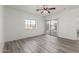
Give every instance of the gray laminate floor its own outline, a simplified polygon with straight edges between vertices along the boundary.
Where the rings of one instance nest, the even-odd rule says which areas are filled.
[[[9,42],[6,42],[4,47],[4,51],[2,52],[7,53],[75,53],[79,52],[79,41],[75,41],[67,39],[58,38],[53,36],[46,35],[42,35],[42,36],[31,38],[27,39],[23,39]]]

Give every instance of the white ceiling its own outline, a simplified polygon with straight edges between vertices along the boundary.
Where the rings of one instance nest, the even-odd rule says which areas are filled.
[[[42,7],[42,5],[8,5],[5,7],[9,7],[19,9],[32,14],[38,15],[45,16],[45,14],[41,14],[40,10],[38,13],[36,10],[37,9],[43,8]],[[65,10],[77,8],[79,8],[79,5],[48,5],[48,7],[56,7],[56,10],[49,11],[52,13],[50,14],[55,14],[53,13],[57,14],[63,12]]]

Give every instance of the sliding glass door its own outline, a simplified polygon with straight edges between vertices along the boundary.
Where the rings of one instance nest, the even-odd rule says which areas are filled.
[[[53,36],[57,36],[57,22],[58,24],[57,20],[47,20],[47,32],[48,34]]]

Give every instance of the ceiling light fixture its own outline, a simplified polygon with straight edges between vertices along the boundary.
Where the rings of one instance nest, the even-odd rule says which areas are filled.
[[[36,9],[36,11],[41,11],[41,14],[45,13],[43,14],[49,13],[50,14],[51,13],[50,10],[55,10],[56,8],[55,7],[51,8],[48,7],[48,5],[43,5],[43,8],[39,9]]]

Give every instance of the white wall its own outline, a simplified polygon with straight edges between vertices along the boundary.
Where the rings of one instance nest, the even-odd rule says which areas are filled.
[[[0,6],[0,52],[4,51],[3,50],[4,43],[3,32],[3,6]]]
[[[79,32],[79,17],[77,20],[77,29]]]
[[[59,24],[58,35],[61,37],[70,39],[75,40],[77,40],[77,21],[79,13],[78,15],[79,11],[79,9],[72,9],[74,10],[69,10],[64,12],[60,15]]]
[[[78,24],[77,19],[79,18],[78,14],[79,16],[79,9],[72,9],[70,10],[66,10],[59,14],[54,15],[50,16],[47,17],[46,20],[50,20],[54,18],[58,18],[58,29],[57,27],[58,35],[59,37],[66,38],[73,40],[77,40],[77,27],[79,29],[78,25],[77,22]]]
[[[26,12],[19,10],[13,8],[5,7],[5,17],[4,15],[5,21],[5,41],[10,41],[24,38],[35,36],[39,35],[44,34],[45,29],[44,26],[44,21],[42,17],[30,14],[29,14]],[[27,19],[31,19],[36,20],[37,24],[37,25],[36,29],[32,30],[27,30],[23,27],[25,27],[24,20],[26,20]]]

